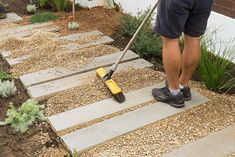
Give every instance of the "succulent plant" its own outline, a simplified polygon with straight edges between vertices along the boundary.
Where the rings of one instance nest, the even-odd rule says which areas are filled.
[[[14,81],[8,81],[10,80],[5,81],[1,81],[0,79],[0,97],[5,98],[12,96],[16,93],[17,90],[15,85]]]
[[[75,30],[79,28],[79,23],[77,22],[71,21],[73,22],[69,22],[68,25],[68,29],[71,30]]]
[[[30,13],[35,13],[36,11],[36,5],[34,4],[28,4],[26,7],[27,12]]]

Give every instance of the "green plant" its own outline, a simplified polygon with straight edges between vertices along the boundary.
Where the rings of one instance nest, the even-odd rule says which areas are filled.
[[[36,5],[34,4],[28,4],[26,7],[27,12],[30,13],[35,13],[36,11]]]
[[[63,156],[65,157],[79,157],[79,154],[77,150],[75,150],[71,153],[73,154],[67,154]]]
[[[51,20],[55,20],[59,18],[58,17],[52,13],[48,12],[43,12],[45,13],[36,13],[36,14],[31,16],[30,19],[30,23],[40,23],[47,22]]]
[[[6,72],[2,70],[0,70],[0,80],[5,80],[13,78],[14,77],[10,75]]]
[[[17,91],[14,81],[8,81],[10,80],[5,81],[1,81],[0,79],[0,97],[6,98],[7,97],[13,96],[16,92]]]
[[[202,80],[207,87],[208,89],[212,90],[217,91],[224,88],[224,89],[228,89],[228,90],[234,87],[235,87],[235,78],[231,78],[231,72],[230,74],[232,66],[234,68],[233,64],[231,61],[235,62],[235,56],[234,54],[235,50],[235,46],[233,41],[229,42],[220,42],[218,43],[213,41],[213,36],[217,32],[213,32],[212,36],[207,34],[202,38],[201,49],[202,54],[200,63],[198,69]]]
[[[120,34],[125,37],[132,37],[142,22],[149,11],[149,9],[143,12],[139,12],[138,15],[139,16],[132,16],[129,14],[124,14],[121,16],[120,23],[121,21],[120,26]],[[148,30],[148,31],[152,29],[152,25],[151,24],[152,18],[149,18],[146,23],[144,29],[143,27],[142,32],[146,30]]]
[[[54,3],[57,11],[68,11],[68,0],[54,0]]]
[[[70,1],[68,0],[39,0],[39,5],[41,8],[50,9],[53,11],[57,10],[58,11],[68,11],[70,7],[70,5],[69,7]]]
[[[133,49],[142,57],[148,59],[157,58],[161,58],[161,54],[162,46],[161,38],[159,36],[152,32],[148,31],[142,31],[144,32],[140,32],[140,33],[135,41],[133,45]]]
[[[47,8],[51,7],[52,3],[52,0],[39,0],[39,6],[42,8]]]
[[[13,106],[12,102],[9,106],[9,108],[7,111],[7,117],[4,122],[0,122],[0,126],[10,125],[12,127],[18,132],[23,133],[25,133],[29,127],[33,124],[36,119],[38,119],[45,122],[46,118],[43,113],[43,109],[46,107],[43,105],[38,105],[38,103],[36,100],[30,99],[23,103],[22,106],[18,109],[17,109]]]
[[[68,25],[68,29],[71,30],[75,30],[79,28],[79,23],[72,21],[73,22],[69,22]]]

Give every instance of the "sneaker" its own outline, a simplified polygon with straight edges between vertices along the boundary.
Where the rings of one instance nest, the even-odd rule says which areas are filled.
[[[190,87],[188,86],[186,86],[182,89],[179,90],[183,93],[184,99],[186,101],[188,101],[192,99]],[[168,89],[169,88],[168,81],[165,81],[165,85]]]
[[[172,95],[170,91],[167,87],[163,87],[165,88],[155,88],[152,90],[152,94],[153,96],[157,101],[166,103],[176,108],[181,108],[185,106],[184,101],[184,97],[182,92],[178,92],[180,93],[176,95]]]

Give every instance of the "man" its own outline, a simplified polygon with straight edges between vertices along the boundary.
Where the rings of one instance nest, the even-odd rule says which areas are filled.
[[[191,94],[189,85],[188,85],[193,73],[195,70],[200,60],[200,38],[204,33],[206,29],[208,19],[212,8],[213,0],[160,0],[158,8],[158,13],[156,21],[155,31],[161,35],[163,43],[163,62],[165,70],[167,76],[166,87],[162,88],[156,88],[152,90],[152,94],[154,98],[158,101],[167,103],[174,107],[180,108],[185,106],[184,101],[191,100]],[[179,37],[184,33],[184,47],[183,52],[181,55],[179,44]]]

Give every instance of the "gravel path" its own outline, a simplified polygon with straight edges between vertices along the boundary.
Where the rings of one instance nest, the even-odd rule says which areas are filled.
[[[205,104],[188,110],[182,113],[177,114],[163,120],[154,123],[150,125],[143,128],[120,137],[112,141],[106,142],[105,144],[90,150],[81,156],[83,157],[88,157],[121,156],[152,156],[157,157],[190,142],[192,142],[209,134],[213,132],[218,131],[235,123],[235,107],[234,96],[230,96],[218,94],[205,90],[200,84],[193,82],[192,87],[204,95],[208,97],[211,101]]]
[[[89,83],[81,86],[56,95],[48,100],[47,103],[46,113],[48,116],[76,108],[80,106],[84,106],[84,105],[93,103],[97,101],[105,99],[111,97],[111,95],[109,91],[100,78],[96,77]],[[155,83],[157,83],[163,80],[164,79],[164,75],[162,73],[155,71],[152,69],[147,68],[145,69],[131,69],[119,72],[115,74],[114,74],[113,78],[118,85],[122,88],[124,93],[132,91],[149,86]]]
[[[234,103],[235,96],[229,96],[224,94],[220,94],[209,91],[203,86],[199,83],[193,82],[191,84],[192,88],[198,91],[211,100],[207,103],[178,114],[174,115],[170,117],[154,123],[143,128],[137,130],[128,134],[107,142],[104,144],[89,150],[81,156],[84,157],[108,157],[106,156],[119,157],[123,156],[140,157],[144,156],[153,157],[157,157],[176,149],[185,144],[192,142],[209,134],[223,129],[235,123],[235,101]],[[52,150],[45,150],[43,154],[45,155],[54,151],[60,151],[56,148]],[[230,157],[234,157],[234,153],[227,156]],[[159,77],[161,77],[164,75],[160,72]],[[58,104],[54,104],[55,107]],[[57,156],[63,156],[63,154]],[[59,95],[56,97],[59,98]]]

